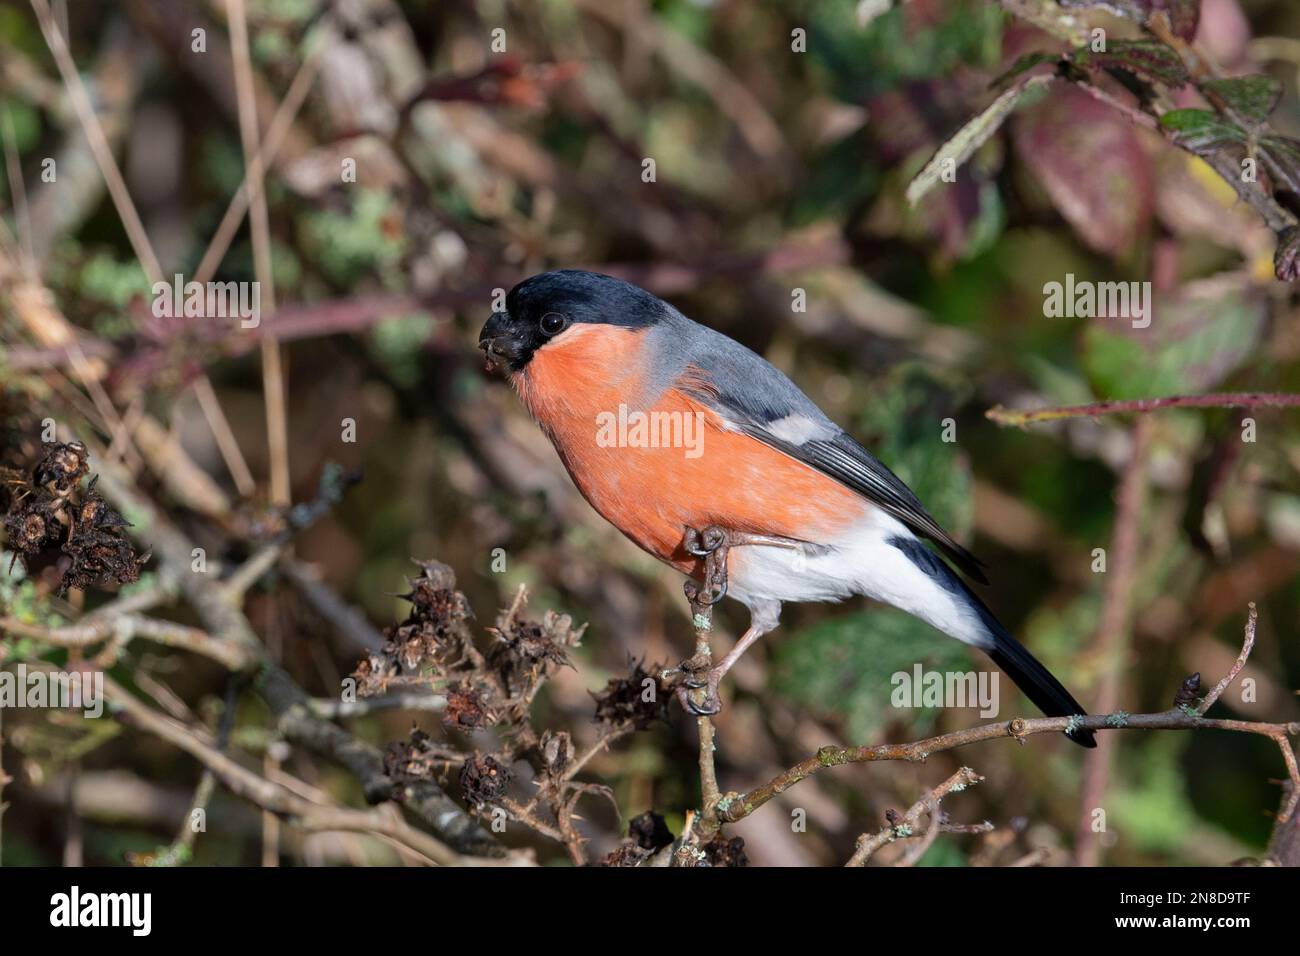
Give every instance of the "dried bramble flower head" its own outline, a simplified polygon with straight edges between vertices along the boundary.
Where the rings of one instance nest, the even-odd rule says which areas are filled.
[[[446,691],[447,704],[443,713],[443,723],[447,726],[465,730],[479,728],[491,725],[497,718],[496,714],[489,708],[486,694],[468,682],[461,682]]]
[[[652,855],[649,851],[631,842],[625,841],[607,855],[600,862],[599,866],[610,867],[634,867],[638,866]]]
[[[19,547],[25,549],[39,546],[44,542],[46,531],[46,522],[39,514],[28,514],[22,520],[19,535],[20,540]]]
[[[54,444],[37,465],[33,472],[34,483],[41,486],[56,484],[62,486],[75,484],[89,471],[89,457],[85,445],[77,441],[64,444]]]
[[[629,726],[637,730],[644,730],[657,720],[667,720],[669,695],[656,674],[645,669],[643,661],[632,661],[630,673],[625,677],[610,679],[604,690],[597,694],[593,694],[596,704],[595,721],[612,727]]]
[[[469,806],[481,808],[497,801],[505,794],[511,778],[510,770],[491,755],[475,754],[462,765],[459,780],[462,795]]]
[[[744,850],[744,840],[741,836],[728,839],[718,833],[710,842],[702,844],[700,848],[705,856],[697,865],[712,867],[743,867],[748,865],[748,860]]]
[[[9,506],[3,524],[16,560],[19,556],[30,569],[33,563],[53,563],[60,568],[59,591],[134,582],[149,555],[138,556],[122,532],[130,525],[95,489],[95,477],[83,491],[79,487],[90,466],[88,451],[79,441],[50,446],[32,469],[30,482],[21,479],[9,481]]]
[[[408,580],[410,591],[400,596],[412,604],[411,612],[403,622],[385,629],[386,642],[383,648],[363,662],[352,675],[357,682],[359,695],[365,697],[385,693],[392,683],[426,682],[480,659],[469,624],[474,615],[462,593],[456,590],[454,575],[449,568],[436,562],[416,562],[422,569],[421,576]]]
[[[571,617],[547,610],[540,621],[519,618],[516,605],[500,616],[494,629],[496,640],[488,655],[488,664],[496,671],[511,694],[528,697],[529,690],[559,667],[571,666],[567,651],[579,646],[585,626],[574,630]]]

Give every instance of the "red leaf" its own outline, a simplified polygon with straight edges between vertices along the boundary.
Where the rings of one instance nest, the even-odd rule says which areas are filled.
[[[1153,164],[1130,120],[1075,87],[1056,87],[1043,101],[1025,109],[1014,119],[1013,138],[1018,156],[1042,185],[1059,211],[1088,246],[1103,253],[1126,254],[1150,222],[1155,184]]]

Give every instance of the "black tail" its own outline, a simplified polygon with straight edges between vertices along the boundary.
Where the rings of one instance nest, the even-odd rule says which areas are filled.
[[[963,585],[963,589],[978,612],[992,641],[992,646],[984,648],[990,657],[1047,717],[1087,716],[1085,710],[1059,681],[1022,645],[1005,629],[978,597]],[[1092,730],[1081,729],[1065,732],[1068,738],[1085,748],[1096,748],[1096,740]]]
[[[953,633],[954,637],[982,648],[1041,711],[1050,717],[1086,716],[1084,709],[1049,671],[1005,629],[979,598],[945,562],[914,538],[893,537],[888,542],[901,551],[923,573],[952,596],[962,598],[979,617],[983,634]],[[1084,729],[1067,732],[1067,737],[1084,747],[1094,748],[1096,743],[1093,731]]]
[[[993,620],[990,627],[995,643],[987,652],[991,658],[1044,714],[1052,717],[1085,715],[1084,709],[1055,677],[1026,649]],[[1067,731],[1067,737],[1084,747],[1095,748],[1096,743],[1093,731],[1085,729]]]

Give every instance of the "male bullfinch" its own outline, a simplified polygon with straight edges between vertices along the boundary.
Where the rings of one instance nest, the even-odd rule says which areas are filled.
[[[904,610],[958,640],[982,649],[1049,716],[1083,715],[1083,707],[1000,623],[948,564],[921,541],[928,541],[967,575],[986,584],[979,561],[941,529],[906,485],[827,416],[779,370],[736,341],[690,320],[664,301],[626,281],[586,271],[560,270],[535,275],[515,286],[481,331],[479,342],[490,363],[504,368],[527,409],[547,434],[580,492],[598,512],[644,550],[698,580],[705,574],[694,531],[717,527],[727,535],[726,569],[729,593],[750,609],[751,625],[732,651],[707,674],[708,700],[716,711],[717,682],[752,642],[776,627],[782,602],[835,601],[859,594]],[[1095,747],[1092,731],[1080,730],[1067,734],[1080,745]]]

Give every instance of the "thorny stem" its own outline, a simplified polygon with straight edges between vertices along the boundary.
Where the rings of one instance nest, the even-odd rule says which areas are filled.
[[[718,815],[723,824],[746,818],[769,800],[823,769],[849,763],[902,760],[923,763],[930,755],[986,740],[1010,738],[1023,742],[1026,737],[1072,729],[1109,730],[1127,729],[1168,730],[1214,729],[1255,734],[1269,738],[1278,746],[1289,775],[1289,789],[1277,818],[1278,824],[1291,820],[1300,800],[1300,766],[1288,737],[1300,734],[1300,721],[1285,724],[1205,718],[1201,711],[1176,707],[1164,712],[1132,715],[1121,712],[1099,715],[1026,719],[1017,717],[1009,721],[990,723],[905,744],[886,744],[858,747],[828,746],[765,783],[734,799]],[[1250,614],[1246,625],[1243,650],[1229,677],[1239,673],[1254,643],[1256,614]],[[1222,682],[1210,692],[1215,701],[1228,684]]]
[[[1244,631],[1243,647],[1236,661],[1230,670],[1207,695],[1196,710],[1197,715],[1204,715],[1243,669],[1253,649],[1256,637],[1257,625],[1257,608],[1254,602],[1248,604],[1248,616]]]
[[[1300,722],[1285,724],[1207,718],[1191,715],[1177,708],[1162,712],[1145,714],[1121,713],[1081,717],[1021,718],[986,724],[909,743],[854,747],[828,746],[761,785],[735,799],[718,815],[723,822],[735,822],[748,816],[768,801],[803,780],[826,768],[844,764],[889,761],[923,762],[933,754],[988,740],[1007,738],[1019,740],[1044,733],[1062,733],[1067,729],[1114,730],[1123,729],[1172,730],[1215,729],[1256,734],[1271,738],[1282,750],[1293,785],[1300,786],[1300,776],[1287,737],[1300,733]],[[1292,797],[1278,816],[1288,819],[1297,801]]]
[[[1300,394],[1274,393],[1221,393],[1196,396],[1178,396],[1118,401],[1105,401],[1083,405],[1029,410],[1011,410],[998,405],[986,411],[985,417],[999,425],[1023,427],[1030,424],[1076,417],[1093,417],[1107,414],[1148,412],[1168,408],[1211,408],[1300,407]]]
[[[929,791],[900,818],[891,818],[890,824],[875,834],[863,834],[856,842],[854,853],[846,863],[846,867],[863,867],[876,851],[895,840],[916,836],[923,836],[922,842],[900,865],[911,865],[919,859],[933,842],[943,826],[938,805],[946,795],[955,790],[961,791],[985,779],[968,767],[963,767],[945,781]],[[922,815],[928,813],[930,821],[924,834],[917,834],[916,828]],[[983,832],[993,828],[987,824],[975,828]]]

